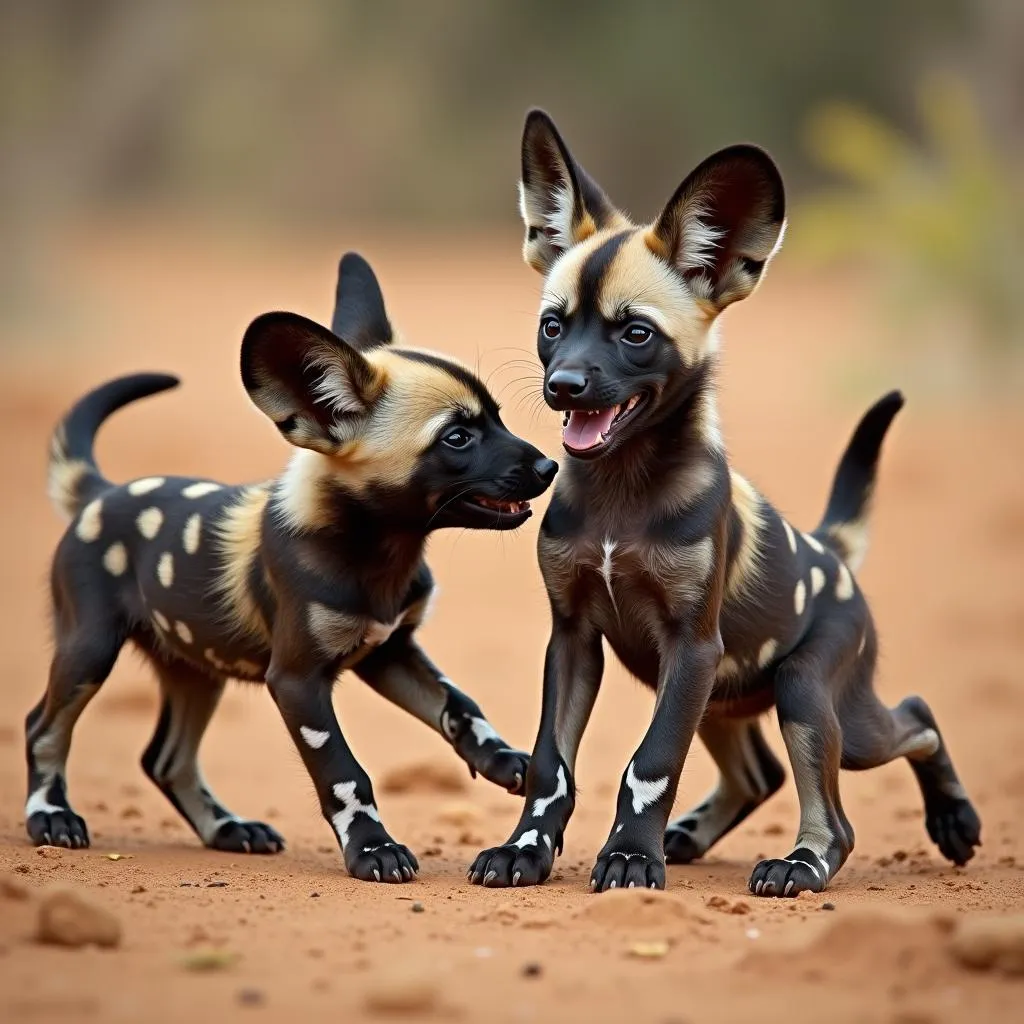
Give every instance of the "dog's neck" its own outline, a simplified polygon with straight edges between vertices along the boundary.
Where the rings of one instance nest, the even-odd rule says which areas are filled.
[[[675,395],[663,397],[664,410],[639,433],[602,458],[591,460],[569,458],[564,468],[565,482],[586,506],[592,503],[627,509],[655,510],[666,491],[666,482],[710,456],[724,458],[724,446],[719,429],[715,385],[717,361],[711,358],[682,381]]]

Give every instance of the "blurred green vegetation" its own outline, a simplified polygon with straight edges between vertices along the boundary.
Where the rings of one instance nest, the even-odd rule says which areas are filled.
[[[799,226],[789,239],[797,253],[821,265],[857,259],[873,264],[889,320],[904,346],[931,354],[956,340],[960,346],[979,347],[999,365],[1024,353],[1024,167],[1010,146],[997,142],[985,123],[971,89],[963,79],[947,74],[924,76],[918,90],[920,142],[862,106],[840,102],[824,103],[810,117],[807,134],[808,150],[816,161],[846,182],[804,200],[793,215]]]

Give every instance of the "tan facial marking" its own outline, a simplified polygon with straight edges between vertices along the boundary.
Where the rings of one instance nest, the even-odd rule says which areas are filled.
[[[97,498],[85,506],[80,515],[75,530],[76,537],[84,542],[89,543],[96,541],[102,533],[102,499]]]
[[[811,595],[816,596],[820,593],[824,586],[826,581],[824,570],[817,566],[813,566],[810,571]]]
[[[106,570],[112,575],[116,577],[122,576],[127,569],[128,563],[128,555],[127,550],[124,544],[120,542],[116,542],[107,549],[103,557],[103,564]]]
[[[174,577],[174,568],[173,555],[169,552],[165,552],[160,557],[157,567],[157,576],[160,582],[165,588],[169,588],[173,585]]]
[[[794,605],[797,616],[802,615],[806,602],[806,585],[803,580],[799,580],[795,586],[794,595]]]
[[[182,496],[189,499],[197,499],[204,496],[222,489],[221,485],[211,482],[196,482],[185,487],[182,491]]]
[[[159,532],[164,520],[164,514],[158,507],[150,507],[140,512],[136,520],[137,527],[141,535],[146,539],[151,540],[155,538]]]
[[[128,484],[127,489],[129,493],[134,496],[141,496],[151,492],[161,487],[165,482],[165,477],[149,477],[136,480]]]
[[[835,590],[835,596],[838,601],[846,601],[853,597],[854,591],[853,579],[849,569],[844,562],[840,562],[838,575]]]
[[[198,512],[189,517],[184,528],[182,539],[183,548],[187,554],[194,554],[198,551],[201,535],[202,517]]]

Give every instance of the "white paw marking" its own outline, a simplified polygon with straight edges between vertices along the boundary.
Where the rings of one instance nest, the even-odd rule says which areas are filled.
[[[103,564],[108,573],[116,577],[120,577],[126,572],[128,564],[128,554],[124,544],[120,542],[117,542],[108,548],[103,557]]]
[[[817,566],[813,566],[810,571],[811,592],[812,596],[817,596],[825,586],[826,578],[824,570]]]
[[[141,535],[148,540],[155,539],[163,523],[164,515],[158,507],[149,507],[140,512],[136,520],[136,525]]]
[[[776,639],[769,639],[763,643],[759,651],[758,658],[758,666],[763,669],[771,662],[775,655],[778,645]]]
[[[210,482],[198,482],[186,486],[182,491],[182,496],[189,499],[196,499],[217,491],[222,489],[221,485]]]
[[[490,741],[500,741],[500,736],[487,720],[481,717],[471,717],[469,721],[471,730],[479,747]]]
[[[654,780],[643,780],[636,776],[634,768],[634,762],[631,761],[627,769],[625,781],[632,793],[632,805],[635,814],[641,814],[645,808],[654,804],[667,790],[668,782],[668,775]]]
[[[157,567],[157,576],[161,584],[166,588],[170,588],[174,580],[174,568],[173,557],[171,553],[165,552],[159,559]]]
[[[356,815],[363,813],[372,820],[379,822],[380,818],[377,808],[372,804],[363,804],[355,797],[356,784],[354,781],[335,784],[332,789],[336,799],[343,804],[342,809],[332,815],[331,821],[344,851],[349,840],[349,831]]]
[[[835,589],[835,596],[838,601],[845,601],[851,599],[854,593],[854,588],[852,576],[849,569],[844,562],[840,562],[838,576]]]
[[[97,498],[84,507],[79,517],[75,530],[76,537],[84,542],[88,543],[96,541],[102,532],[102,500]]]
[[[797,550],[797,544],[795,535],[793,530],[789,523],[784,519],[782,519],[782,525],[784,529],[791,552],[795,554]]]
[[[528,847],[537,847],[538,829],[531,829],[526,832],[517,840],[511,844],[521,849]]]
[[[538,818],[543,816],[551,804],[567,796],[568,792],[567,781],[563,765],[559,765],[556,778],[556,787],[554,793],[549,797],[542,797],[535,799],[533,806],[533,817]]]
[[[191,644],[193,641],[193,635],[190,629],[186,623],[181,621],[176,621],[174,625],[175,632],[184,644]]]
[[[187,554],[195,554],[199,547],[201,536],[202,516],[197,513],[189,517],[184,528],[182,539],[183,548]]]
[[[134,496],[141,496],[151,492],[161,487],[165,482],[165,478],[161,477],[149,477],[136,480],[128,484],[127,489],[129,493]]]
[[[317,750],[323,747],[330,737],[330,733],[326,731],[316,730],[306,726],[301,726],[299,731],[306,744],[311,748]]]
[[[819,554],[823,554],[825,550],[823,545],[813,536],[805,533],[801,533],[804,540],[813,550]]]
[[[806,602],[806,584],[802,579],[797,582],[794,592],[794,606],[797,615],[801,615],[804,610]]]

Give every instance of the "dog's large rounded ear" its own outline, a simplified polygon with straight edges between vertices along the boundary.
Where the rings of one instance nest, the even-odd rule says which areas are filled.
[[[520,186],[520,211],[526,230],[523,252],[524,260],[537,271],[546,273],[554,261],[568,248],[584,240],[597,231],[625,219],[614,208],[602,190],[573,158],[550,117],[542,110],[534,109],[527,114],[522,141],[522,166]]]
[[[384,389],[383,375],[354,348],[317,323],[293,313],[275,312],[259,316],[247,329],[241,347],[241,373],[244,386],[255,405],[276,424],[282,435],[293,445],[331,454],[355,437]]]
[[[342,257],[339,263],[331,330],[359,352],[389,344],[393,339],[393,331],[387,315],[380,285],[369,263],[357,253],[349,252]]]
[[[785,195],[781,175],[769,154],[751,145],[737,145],[722,150],[705,160],[681,184],[646,237],[652,251],[673,263],[685,275],[697,299],[715,316],[728,305],[751,294],[760,280],[766,265],[779,246],[785,229]]]

